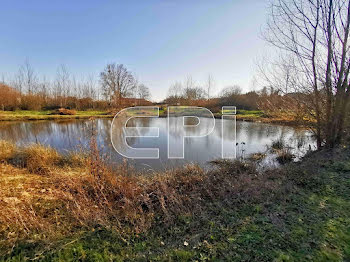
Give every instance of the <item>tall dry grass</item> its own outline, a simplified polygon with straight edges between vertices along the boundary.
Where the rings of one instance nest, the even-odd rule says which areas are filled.
[[[6,161],[13,157],[15,153],[16,147],[13,143],[7,141],[1,140],[0,141],[0,162],[2,161]]]
[[[1,240],[0,245],[11,245],[22,239],[30,239],[34,238],[45,240],[73,234],[79,229],[90,229],[96,226],[112,227],[122,232],[142,232],[148,230],[155,223],[162,223],[166,226],[172,223],[180,214],[195,214],[201,212],[208,202],[214,203],[218,202],[232,205],[238,202],[257,199],[267,192],[271,192],[279,187],[274,177],[281,176],[280,172],[272,172],[261,175],[253,164],[236,161],[219,161],[213,162],[214,167],[210,170],[204,170],[197,165],[188,165],[182,168],[156,173],[146,176],[138,176],[125,165],[113,169],[107,165],[97,148],[96,141],[92,140],[88,156],[76,156],[83,164],[78,167],[71,161],[67,161],[67,157],[58,154],[54,149],[40,145],[33,145],[23,148],[19,148],[3,142],[0,145],[4,145],[8,153],[2,158],[8,163],[0,165],[0,176],[0,234]],[[6,168],[11,169],[7,173]]]
[[[87,154],[80,152],[69,152],[68,154],[64,155],[59,154],[56,150],[48,146],[43,145],[37,143],[26,146],[19,147],[12,143],[8,141],[0,140],[0,161],[11,164],[17,167],[26,168],[30,172],[36,174],[45,175],[49,174],[57,169],[65,166],[74,167],[78,167],[86,165],[87,161]]]

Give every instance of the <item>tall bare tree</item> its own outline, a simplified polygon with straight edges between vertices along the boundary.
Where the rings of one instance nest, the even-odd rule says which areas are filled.
[[[55,91],[54,89],[56,99],[58,99],[61,107],[66,106],[67,98],[70,94],[72,86],[72,83],[70,74],[66,66],[62,64],[58,67],[56,75],[55,86]]]
[[[316,124],[314,128],[319,148],[323,145],[333,147],[341,141],[344,133],[344,122],[346,115],[350,92],[349,85],[350,59],[349,39],[350,17],[350,0],[272,0],[269,19],[264,37],[267,41],[280,50],[283,57],[291,57],[288,60],[284,59],[285,66],[284,71],[291,69],[288,73],[292,73],[290,85],[287,90],[307,94],[311,97],[309,101],[304,101],[309,117],[315,120]]]
[[[206,82],[207,91],[208,101],[210,98],[210,94],[211,90],[213,87],[214,82],[213,78],[211,74],[209,74],[207,78],[207,84]]]
[[[117,105],[121,105],[122,97],[126,97],[133,93],[136,87],[137,82],[131,72],[129,72],[123,64],[119,64],[111,63],[106,66],[103,72],[100,73],[100,80],[105,96],[112,104]]]
[[[137,98],[142,99],[150,99],[151,95],[149,88],[143,84],[139,84],[137,87]]]
[[[93,76],[90,73],[83,83],[83,88],[82,93],[83,91],[83,97],[88,97],[94,99],[96,99],[96,82]]]
[[[22,78],[22,84],[25,88],[26,89],[25,91],[29,94],[31,94],[35,92],[37,87],[37,80],[38,80],[33,68],[30,63],[29,60],[25,60],[24,64],[20,67],[19,74],[21,75],[20,78],[21,80]]]

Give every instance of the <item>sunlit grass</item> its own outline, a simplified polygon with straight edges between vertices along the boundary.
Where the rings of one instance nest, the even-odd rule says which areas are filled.
[[[0,121],[12,121],[35,120],[48,120],[71,119],[87,119],[91,117],[108,117],[110,118],[114,116],[107,113],[107,111],[87,110],[89,111],[77,111],[76,114],[70,115],[65,115],[53,114],[54,110],[40,111],[15,110],[17,111],[0,111]]]

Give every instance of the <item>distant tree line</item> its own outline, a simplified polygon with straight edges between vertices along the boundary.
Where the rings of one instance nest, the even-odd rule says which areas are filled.
[[[214,88],[214,82],[212,76],[209,75],[206,83],[202,86],[195,84],[191,77],[187,77],[183,83],[177,82],[169,87],[167,97],[163,102],[169,105],[200,106],[204,106],[210,109],[214,112],[219,112],[223,106],[235,106],[239,109],[250,110],[258,110],[261,103],[261,92],[252,91],[245,93],[242,92],[242,88],[237,85],[228,86],[222,89],[222,91],[216,96],[210,96],[209,92]]]
[[[112,63],[107,65],[101,73],[98,80],[92,75],[78,79],[74,75],[70,73],[66,66],[62,65],[58,67],[56,75],[52,81],[44,76],[39,76],[27,60],[19,69],[15,75],[8,79],[4,77],[0,82],[0,110],[48,110],[60,108],[67,108],[81,110],[95,109],[104,110],[111,108],[126,106],[135,104],[139,105],[147,102],[151,95],[148,87],[143,84],[138,82],[134,76],[124,65]]]

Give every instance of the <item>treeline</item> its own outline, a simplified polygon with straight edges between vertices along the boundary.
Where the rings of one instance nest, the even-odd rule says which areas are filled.
[[[98,79],[91,75],[84,78],[78,79],[68,71],[68,69],[63,65],[58,68],[54,80],[49,80],[44,76],[37,75],[32,66],[26,61],[14,76],[9,79],[3,79],[0,83],[0,110],[50,110],[60,108],[64,108],[80,110],[96,109],[103,110],[113,108],[126,106],[148,104],[148,100],[150,96],[149,88],[137,81],[133,74],[123,64],[108,64],[100,74]]]
[[[208,81],[205,85],[201,86],[194,84],[191,78],[185,80],[184,83],[177,82],[170,87],[168,91],[167,97],[163,102],[169,105],[199,106],[204,106],[208,108],[213,112],[219,112],[223,106],[235,106],[239,109],[248,110],[257,110],[262,109],[263,105],[265,105],[264,101],[269,98],[273,91],[264,88],[260,91],[251,91],[243,94],[241,87],[237,85],[230,86],[223,88],[221,92],[215,97],[210,95],[210,92],[213,87],[213,82],[211,78],[208,78]]]

